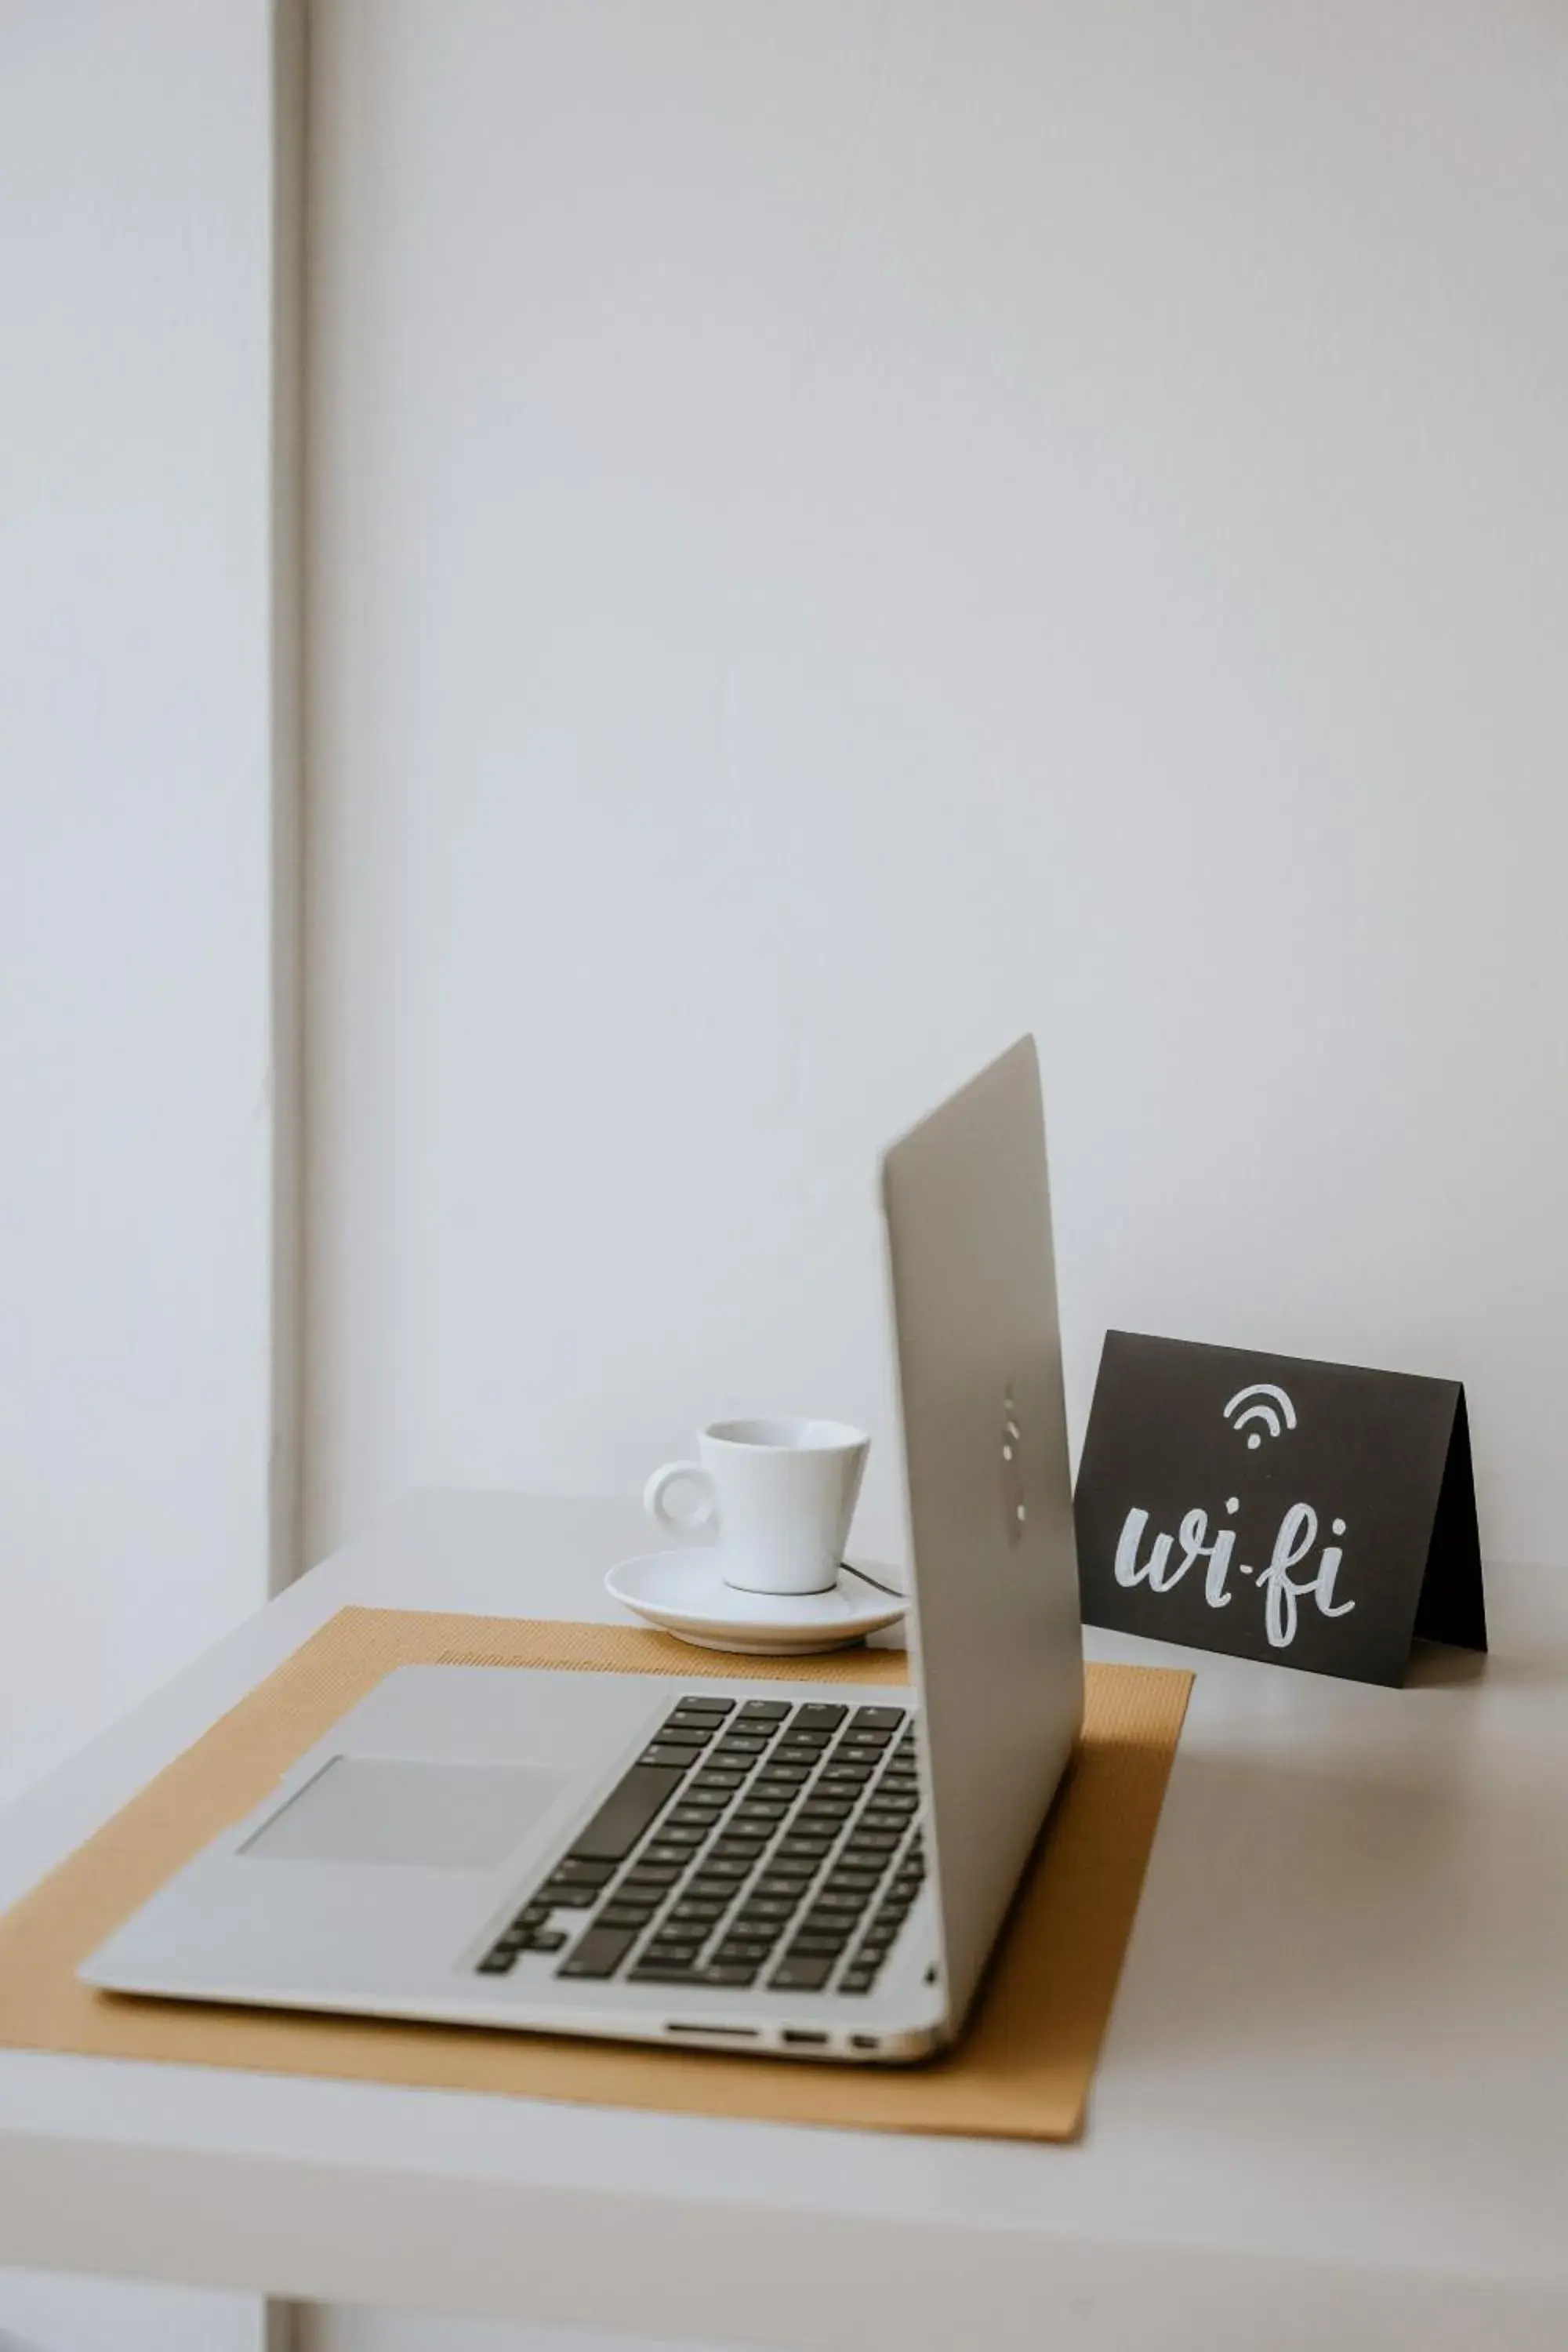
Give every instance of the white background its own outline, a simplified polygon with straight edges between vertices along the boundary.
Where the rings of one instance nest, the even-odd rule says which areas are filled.
[[[269,1580],[275,1173],[272,898],[270,10],[258,0],[6,0],[0,7],[0,1803],[262,1602]],[[254,2300],[0,2276],[0,2330],[55,2352],[238,2352],[258,2341]]]
[[[315,80],[310,1549],[320,1553],[398,1489],[432,1480],[629,1491],[711,1413],[743,1406],[837,1413],[890,1433],[872,1162],[881,1142],[1026,1025],[1042,1042],[1074,1427],[1109,1324],[1463,1377],[1476,1425],[1484,1534],[1494,1554],[1562,1559],[1568,1465],[1560,1439],[1568,1313],[1568,21],[1514,0],[1356,0],[1353,5],[675,0],[329,0],[319,15]],[[868,1476],[861,1540],[897,1541],[888,1444]]]
[[[0,1801],[233,1624],[267,1592],[271,1418],[272,1145],[270,562],[270,114],[266,6],[181,0],[9,2],[0,12]]]

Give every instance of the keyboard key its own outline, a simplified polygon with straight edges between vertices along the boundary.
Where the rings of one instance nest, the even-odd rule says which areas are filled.
[[[552,1885],[571,1884],[600,1887],[607,1884],[614,1872],[614,1864],[608,1861],[584,1858],[574,1853],[556,1865],[550,1882]]]
[[[490,1976],[506,1975],[514,1967],[520,1949],[503,1949],[498,1947],[488,1953],[478,1962],[478,1972]]]
[[[682,1935],[672,1929],[658,1933],[646,1949],[643,1958],[649,1960],[686,1962],[695,1958],[706,1937],[693,1934]]]
[[[644,1750],[639,1760],[642,1768],[671,1768],[679,1771],[685,1771],[697,1761],[700,1751],[689,1749],[663,1741],[657,1741]]]
[[[877,1970],[874,1967],[853,1965],[847,1969],[840,1979],[837,1990],[848,1994],[864,1994],[873,1988]]]
[[[788,1811],[788,1804],[781,1801],[759,1803],[747,1800],[740,1805],[731,1818],[732,1825],[737,1829],[754,1828],[771,1832],[783,1822]]]
[[[738,1913],[726,1926],[720,1935],[720,1950],[728,1953],[735,1945],[756,1945],[771,1948],[788,1930],[788,1920],[748,1918]]]
[[[722,1818],[722,1808],[715,1803],[683,1803],[673,1807],[661,1826],[660,1835],[665,1835],[675,1826],[710,1829]]]
[[[650,1843],[638,1863],[644,1867],[683,1867],[691,1860],[691,1853],[684,1843],[666,1843],[661,1838]]]
[[[689,1786],[691,1792],[709,1792],[721,1793],[727,1796],[739,1790],[743,1784],[743,1775],[737,1771],[704,1769],[695,1776]]]
[[[720,1918],[728,1906],[726,1899],[721,1895],[710,1897],[687,1897],[676,1903],[668,1915],[670,1922],[681,1925],[709,1925]]]
[[[831,1934],[822,1929],[803,1929],[793,1937],[790,1947],[791,1953],[821,1957],[835,1958],[843,1950],[850,1939],[847,1930],[840,1934]]]
[[[710,1824],[696,1825],[677,1822],[672,1819],[661,1825],[658,1833],[658,1848],[666,1853],[673,1849],[684,1849],[689,1851],[705,1843],[710,1833]]]
[[[853,1893],[866,1898],[875,1892],[879,1882],[878,1874],[836,1867],[824,1881],[824,1893]]]
[[[668,1717],[662,1728],[662,1736],[668,1736],[677,1730],[691,1729],[699,1731],[706,1738],[712,1738],[722,1727],[721,1719],[702,1710],[679,1708]]]
[[[596,1925],[616,1928],[626,1927],[639,1929],[647,1925],[654,1916],[657,1906],[650,1903],[636,1904],[615,1901],[606,1906],[598,1915]]]
[[[763,1851],[765,1840],[726,1834],[714,1843],[710,1850],[711,1857],[749,1861],[754,1861]]]
[[[787,1752],[808,1754],[821,1753],[830,1744],[831,1734],[826,1731],[804,1730],[792,1727],[780,1735],[775,1753],[782,1754]]]
[[[714,1738],[713,1725],[710,1722],[702,1726],[671,1723],[662,1727],[657,1736],[658,1744],[684,1748],[703,1748]]]
[[[854,1752],[876,1755],[883,1753],[890,1747],[891,1735],[886,1731],[858,1728],[852,1727],[840,1737],[839,1753]]]
[[[728,1732],[720,1739],[712,1751],[715,1759],[723,1758],[758,1759],[767,1752],[769,1742],[763,1737],[743,1735],[738,1731]]]
[[[705,1856],[700,1867],[703,1879],[711,1882],[729,1882],[732,1886],[751,1875],[751,1864],[747,1860],[720,1856]]]
[[[630,1970],[628,1980],[633,1983],[685,1983],[694,1980],[695,1961],[679,1962],[644,1958]]]
[[[844,1705],[807,1704],[798,1709],[791,1726],[791,1729],[808,1729],[835,1730],[843,1722],[847,1711]]]
[[[678,1704],[681,1711],[698,1711],[721,1715],[725,1715],[732,1711],[736,1705],[734,1697],[705,1693],[683,1696]]]
[[[905,1722],[906,1709],[889,1706],[865,1706],[857,1709],[852,1719],[853,1728],[897,1731]]]
[[[755,1921],[783,1920],[791,1917],[798,1906],[801,1896],[797,1894],[790,1896],[753,1896],[747,1899],[736,1915],[736,1921],[751,1920]]]
[[[745,1703],[740,1709],[739,1720],[752,1720],[780,1722],[789,1716],[790,1710],[789,1703],[773,1700],[753,1700]]]
[[[786,1958],[773,1971],[769,1980],[771,1990],[814,1990],[823,1988],[831,1973],[833,1963],[828,1958],[811,1955],[804,1955],[796,1958]]]
[[[842,1892],[829,1893],[825,1891],[815,1896],[814,1908],[824,1915],[858,1915],[867,1907],[868,1896],[862,1893]]]
[[[769,1860],[765,1874],[770,1880],[807,1882],[815,1876],[819,1866],[818,1860],[811,1856],[781,1853]]]
[[[834,1840],[830,1835],[816,1836],[797,1833],[793,1832],[778,1841],[777,1852],[780,1856],[795,1856],[814,1860],[823,1859],[832,1849]]]
[[[735,1963],[754,1969],[766,1961],[774,1948],[774,1939],[746,1938],[725,1942],[714,1955],[715,1962],[721,1964]]]
[[[803,1786],[810,1775],[809,1767],[779,1761],[771,1763],[760,1771],[752,1784],[753,1790],[771,1789],[792,1789]]]
[[[536,1953],[552,1953],[563,1948],[569,1939],[565,1931],[544,1928],[531,1931],[530,1938],[524,1948]]]
[[[700,1971],[696,1980],[705,1987],[745,1988],[754,1983],[761,1963],[737,1963],[716,1960]]]
[[[560,1979],[605,1979],[613,1977],[636,1941],[635,1930],[613,1929],[596,1926],[584,1933],[556,1973]]]
[[[574,1858],[617,1862],[627,1856],[681,1784],[679,1769],[658,1769],[640,1764],[626,1773],[595,1815],[575,1839],[571,1851]]]
[[[555,1885],[552,1882],[541,1890],[540,1900],[552,1908],[591,1908],[597,1902],[601,1889],[597,1886],[570,1885]]]

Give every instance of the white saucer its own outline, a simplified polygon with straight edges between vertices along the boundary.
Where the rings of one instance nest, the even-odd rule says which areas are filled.
[[[907,1601],[861,1579],[846,1565],[837,1586],[818,1594],[790,1597],[742,1591],[723,1582],[717,1547],[711,1545],[655,1553],[620,1563],[605,1576],[606,1590],[625,1607],[695,1646],[753,1655],[798,1655],[840,1649],[897,1622],[905,1612]]]

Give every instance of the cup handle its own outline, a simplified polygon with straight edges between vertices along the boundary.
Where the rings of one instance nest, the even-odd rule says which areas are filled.
[[[644,1491],[645,1510],[659,1524],[675,1534],[689,1537],[711,1527],[717,1511],[711,1477],[700,1465],[681,1460],[667,1465],[652,1474]],[[682,1514],[671,1508],[666,1498],[668,1488],[679,1481],[692,1482],[702,1489],[702,1496],[693,1511]]]

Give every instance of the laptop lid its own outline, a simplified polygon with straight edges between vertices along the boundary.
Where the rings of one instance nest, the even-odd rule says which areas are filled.
[[[882,1190],[894,1316],[912,1563],[910,1633],[912,1674],[921,1692],[928,1799],[927,1832],[951,2025],[964,2016],[1079,1730],[1083,1695],[1081,1628],[1040,1083],[1034,1039],[1026,1036],[890,1149],[882,1159]]]

